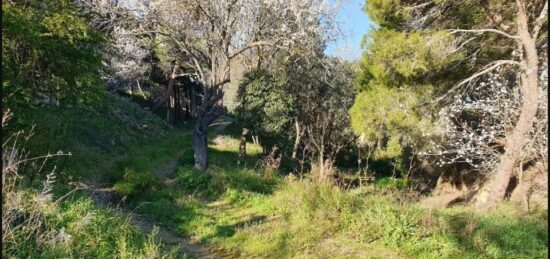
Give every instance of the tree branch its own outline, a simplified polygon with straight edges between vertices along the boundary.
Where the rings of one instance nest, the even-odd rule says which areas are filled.
[[[537,18],[535,22],[535,26],[533,30],[533,38],[535,38],[536,39],[539,33],[542,26],[547,15],[548,7],[548,0],[546,0],[543,8],[540,14]]]
[[[234,58],[235,57],[245,51],[251,48],[259,46],[271,46],[282,49],[287,49],[287,48],[277,45],[270,41],[269,41],[261,40],[263,41],[258,41],[250,43],[245,46],[228,57],[230,59]]]
[[[491,63],[485,66],[482,70],[463,80],[459,83],[451,88],[447,93],[440,97],[435,100],[435,102],[439,102],[450,94],[458,89],[462,86],[469,83],[478,78],[499,67],[506,64],[514,65],[518,65],[522,68],[524,67],[520,62],[512,60],[500,60],[492,62]]]
[[[481,4],[491,20],[493,24],[497,26],[503,30],[503,31],[508,32],[510,28],[510,26],[503,24],[503,19],[501,15],[497,13],[493,12],[495,11],[491,9],[487,0],[482,0]]]
[[[495,29],[479,29],[471,30],[457,29],[453,29],[449,31],[452,34],[463,32],[467,32],[480,34],[490,32],[499,34],[512,39],[520,39],[519,36],[515,35],[511,35],[503,31]]]

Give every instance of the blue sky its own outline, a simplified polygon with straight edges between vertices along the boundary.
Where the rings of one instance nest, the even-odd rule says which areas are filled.
[[[325,51],[326,55],[341,57],[351,61],[352,60],[356,60],[360,58],[361,51],[360,44],[363,37],[369,30],[374,27],[374,23],[369,19],[366,13],[362,10],[365,4],[365,0],[347,0],[337,14],[337,19],[340,24],[341,29],[345,35],[344,39],[339,40],[335,42],[330,43]]]

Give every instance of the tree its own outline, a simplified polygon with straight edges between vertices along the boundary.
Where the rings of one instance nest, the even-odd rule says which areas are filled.
[[[196,169],[204,170],[207,166],[207,127],[223,113],[223,87],[231,81],[232,60],[246,53],[253,53],[259,48],[276,48],[284,50],[288,53],[306,53],[309,49],[316,48],[320,38],[326,39],[335,36],[332,32],[334,28],[333,21],[335,9],[325,1],[315,0],[301,1],[233,0],[212,0],[204,1],[188,0],[184,1],[158,0],[145,5],[140,14],[124,21],[131,20],[141,25],[133,26],[137,33],[149,33],[158,35],[158,39],[171,47],[170,56],[181,64],[181,73],[192,77],[205,87],[197,111],[196,124],[193,135],[193,144]],[[97,13],[110,19],[109,10],[102,1],[89,0]]]
[[[493,2],[484,0],[470,1],[396,1],[400,6],[390,5],[381,0],[368,1],[367,10],[375,20],[383,26],[406,32],[430,29],[451,32],[461,41],[456,47],[468,48],[462,60],[466,61],[455,67],[450,80],[441,88],[439,100],[445,101],[456,92],[462,91],[483,76],[502,66],[510,66],[515,72],[520,83],[519,87],[522,99],[519,116],[512,129],[506,134],[503,153],[495,170],[489,200],[478,203],[478,210],[488,210],[494,208],[499,201],[503,199],[511,176],[530,133],[533,129],[533,123],[538,111],[539,86],[540,82],[538,74],[541,46],[547,37],[547,32],[543,29],[547,21],[548,2],[539,0],[533,1],[518,0]],[[465,67],[473,71],[470,75],[461,79],[456,78]]]
[[[117,25],[113,30],[110,36],[112,37],[114,42],[112,43],[113,54],[109,63],[112,70],[114,70],[115,77],[108,80],[114,88],[120,87],[120,85],[130,85],[132,90],[133,90],[134,81],[141,95],[146,98],[140,86],[140,81],[146,80],[152,69],[152,65],[146,59],[152,54],[150,50],[143,47],[147,45],[147,39],[141,38],[131,34],[129,31]]]
[[[296,158],[296,148],[302,140],[305,144],[304,149],[309,150],[311,155],[310,159],[311,163],[317,165],[319,171],[313,171],[319,181],[330,181],[333,175],[332,167],[338,154],[351,144],[355,138],[350,126],[350,121],[347,112],[351,106],[355,95],[355,91],[352,84],[353,72],[351,64],[339,59],[320,56],[307,62],[296,62],[286,68],[287,80],[289,91],[294,97],[296,101],[295,131],[296,135],[293,157]]]
[[[243,126],[246,130],[251,130],[253,134],[259,135],[262,140],[262,147],[268,150],[273,146],[277,145],[281,138],[286,138],[285,134],[291,124],[293,116],[295,102],[292,95],[287,92],[285,88],[285,80],[280,76],[270,74],[267,70],[259,69],[246,73],[238,88],[236,98],[237,106],[234,111],[237,117],[237,122]],[[240,157],[246,155],[246,139],[241,140]]]
[[[351,116],[353,129],[357,135],[361,136],[361,146],[367,146],[369,159],[382,166],[381,171],[387,171],[391,170],[394,174],[408,172],[412,170],[413,157],[415,152],[426,148],[427,141],[423,141],[422,132],[429,132],[430,119],[429,112],[421,106],[429,101],[433,92],[437,90],[438,80],[428,80],[443,70],[450,63],[454,62],[460,58],[462,53],[454,47],[453,41],[449,33],[428,30],[420,32],[404,33],[384,28],[370,33],[364,42],[365,51],[360,64],[360,71],[357,75],[356,86],[359,92],[352,107],[349,112]]]

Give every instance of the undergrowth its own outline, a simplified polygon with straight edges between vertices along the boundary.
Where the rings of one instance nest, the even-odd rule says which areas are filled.
[[[252,151],[244,164],[237,165],[238,139],[229,136],[213,137],[209,147],[210,166],[206,173],[193,169],[192,157],[184,155],[180,158],[179,166],[175,173],[176,185],[169,187],[161,199],[157,191],[143,195],[132,203],[138,211],[174,230],[182,235],[191,236],[205,243],[211,243],[244,257],[279,258],[291,257],[300,258],[377,258],[400,257],[427,258],[546,258],[548,243],[545,211],[520,216],[512,205],[504,203],[499,210],[488,214],[479,214],[468,206],[430,210],[418,207],[419,194],[411,190],[411,183],[400,179],[381,179],[371,185],[347,191],[337,187],[318,183],[307,178],[272,176],[264,174],[257,162],[261,149],[249,143],[248,149]]]
[[[174,258],[176,251],[164,248],[154,234],[148,236],[143,234],[139,229],[131,225],[129,221],[114,214],[110,211],[98,208],[94,204],[91,199],[78,189],[71,189],[57,180],[55,171],[50,171],[43,180],[31,179],[29,175],[43,176],[46,171],[43,166],[46,160],[62,155],[62,153],[37,157],[33,157],[21,147],[22,139],[29,139],[31,135],[25,135],[23,131],[19,131],[10,137],[5,139],[2,145],[3,151],[2,158],[3,162],[2,175],[2,257],[11,258],[164,258]],[[6,126],[10,116],[8,111],[2,118],[2,126]]]
[[[95,142],[85,142],[91,137],[85,134],[75,140],[60,141],[55,132],[59,127],[40,133],[42,138],[54,138],[33,144],[40,150],[58,150],[46,147],[55,144],[75,155],[66,159],[61,171],[65,175],[92,178],[98,176],[113,184],[122,204],[177,233],[225,249],[235,255],[250,258],[384,258],[395,257],[432,258],[546,258],[548,245],[547,211],[541,211],[521,216],[512,204],[504,203],[496,212],[481,214],[466,206],[431,210],[419,207],[418,194],[410,190],[411,182],[397,179],[379,179],[374,184],[348,190],[315,182],[307,178],[264,173],[260,161],[262,151],[260,147],[249,143],[247,147],[248,155],[238,163],[238,130],[233,124],[226,129],[229,135],[209,131],[209,169],[204,172],[194,170],[190,129],[153,128],[140,128],[131,123],[133,130],[125,130],[126,124],[114,122],[122,117],[91,119],[104,121],[99,126]],[[110,252],[127,251],[131,254],[143,253],[148,249],[154,252],[154,242],[143,236],[132,239],[137,232],[128,223],[94,208],[88,199],[82,197],[68,200],[46,219],[53,218],[49,225],[58,233],[62,228],[82,245],[67,245],[62,249],[52,249],[61,253],[82,253],[94,258]],[[59,133],[68,137],[83,131],[80,124],[92,127],[84,119],[72,119],[65,123],[71,133]],[[157,172],[168,160],[177,159],[177,169],[160,177]],[[163,123],[136,110],[127,121],[138,121],[135,116],[143,116],[157,126]],[[83,111],[88,118],[97,113],[116,114],[108,109],[104,111]],[[29,253],[45,255],[42,250],[28,248]],[[82,218],[90,218],[91,223],[78,227]],[[64,115],[55,118],[51,125],[59,123]]]

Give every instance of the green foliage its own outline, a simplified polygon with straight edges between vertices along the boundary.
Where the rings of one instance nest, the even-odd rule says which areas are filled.
[[[356,134],[361,135],[361,139],[366,146],[374,151],[372,159],[391,159],[395,160],[399,163],[398,168],[401,172],[405,167],[404,162],[408,154],[405,152],[409,147],[421,148],[423,143],[422,136],[423,131],[429,131],[430,126],[429,121],[419,116],[414,109],[419,103],[417,94],[407,89],[398,89],[381,86],[375,86],[370,89],[359,93],[356,98],[354,104],[349,111],[351,118],[351,125]]]
[[[308,146],[308,151],[311,151],[310,163],[318,163],[319,156],[323,155],[323,161],[328,160],[333,161],[340,152],[353,142],[355,136],[351,130],[348,110],[352,105],[356,92],[353,86],[353,78],[354,68],[352,64],[339,58],[316,57],[309,61],[302,60],[286,67],[286,78],[289,91],[296,98],[297,121],[302,129],[308,128],[303,138],[304,144]]]
[[[403,13],[400,7],[402,1],[398,0],[370,0],[366,2],[365,10],[373,21],[382,26],[394,26],[398,24],[403,21],[402,17]]]
[[[30,131],[34,124],[38,130],[34,130],[33,136],[25,145],[25,149],[30,150],[32,155],[55,153],[60,150],[73,155],[53,158],[48,161],[51,169],[55,165],[60,176],[58,180],[70,182],[78,177],[93,175],[103,177],[110,181],[115,181],[121,178],[126,167],[132,167],[139,171],[150,171],[151,168],[167,159],[190,140],[175,136],[181,134],[173,129],[161,119],[123,98],[108,93],[101,101],[85,107],[61,108],[46,107],[38,109],[26,109],[17,114],[9,125],[3,129],[8,134],[22,130]],[[163,143],[162,147],[151,147],[151,143]],[[174,139],[162,141],[169,137]]]
[[[463,28],[470,27],[469,25],[487,22],[487,15],[484,11],[483,6],[479,2],[473,1],[463,1],[441,0],[432,1],[428,6],[424,6],[413,0],[371,0],[366,1],[365,10],[371,19],[383,28],[409,28],[415,30],[424,29],[426,26],[438,28]],[[513,3],[513,1],[490,1],[499,3],[498,13],[505,19],[504,23],[508,23]]]
[[[308,179],[297,179],[291,176],[282,180],[277,177],[269,179],[262,177],[258,169],[243,167],[231,162],[238,156],[238,139],[225,136],[210,143],[211,165],[206,173],[192,170],[192,160],[180,158],[181,165],[178,170],[177,185],[166,187],[174,191],[169,198],[156,198],[152,193],[140,196],[137,211],[183,234],[193,236],[203,242],[227,249],[224,253],[252,257],[280,258],[285,257],[372,257],[461,258],[498,258],[504,256],[523,258],[546,256],[547,239],[542,235],[547,232],[544,215],[535,214],[527,216],[516,215],[513,208],[507,207],[490,214],[479,214],[467,207],[437,210],[428,210],[420,208],[413,198],[408,198],[411,183],[402,179],[381,178],[374,185],[347,191],[328,185],[316,183]],[[528,244],[525,250],[518,247],[521,243]],[[514,240],[521,235],[522,241]],[[251,155],[250,160],[258,159]],[[504,223],[499,222],[504,217]]]
[[[358,85],[359,89],[369,88],[371,81],[391,87],[406,87],[417,88],[423,85],[411,84],[411,80],[423,76],[435,74],[446,66],[458,60],[462,57],[462,53],[454,48],[452,43],[453,39],[448,32],[432,31],[427,30],[408,32],[403,32],[386,29],[379,29],[371,32],[364,40],[364,47],[366,51],[364,54],[360,64],[361,71],[358,75]]]
[[[265,257],[360,257],[373,256],[377,258],[396,257],[435,258],[498,258],[506,255],[523,258],[547,256],[547,237],[537,237],[547,231],[544,222],[544,215],[535,214],[522,221],[520,216],[513,214],[515,210],[508,207],[487,215],[480,215],[465,207],[431,211],[420,208],[415,204],[399,202],[398,198],[402,193],[395,188],[393,193],[379,194],[377,190],[369,187],[348,192],[329,186],[302,180],[288,178],[281,189],[267,199],[262,199],[263,204],[269,204],[268,208],[262,208],[257,210],[278,215],[278,220],[270,221],[242,229],[224,242],[226,246],[242,251],[247,254]],[[520,249],[519,244],[528,242],[527,249]],[[391,183],[387,182],[390,186],[407,184],[403,182]],[[522,241],[514,238],[521,234]],[[506,223],[499,223],[502,217]],[[525,227],[526,233],[519,229]]]
[[[294,112],[294,97],[285,90],[285,81],[279,76],[270,74],[268,71],[260,69],[246,73],[238,88],[236,98],[237,106],[235,110],[238,122],[262,137],[262,141],[267,142],[271,139],[284,134],[292,120],[292,116]],[[269,143],[264,144],[269,145]]]
[[[436,210],[421,209],[415,202],[403,202],[408,184],[405,180],[379,180],[375,185],[346,191],[333,186],[315,183],[307,179],[285,178],[264,178],[255,166],[260,150],[258,146],[250,144],[251,155],[247,158],[245,166],[236,164],[239,140],[228,136],[213,138],[209,146],[211,165],[206,173],[193,170],[189,128],[177,135],[167,135],[165,141],[152,137],[127,157],[113,156],[101,156],[109,172],[135,167],[135,171],[154,172],[170,157],[180,156],[175,177],[177,184],[164,186],[162,190],[147,189],[126,204],[131,209],[183,235],[187,235],[209,244],[226,249],[223,253],[237,256],[271,258],[300,257],[310,258],[389,257],[440,258],[545,258],[548,246],[546,214],[517,215],[512,207],[505,207],[490,214],[479,214],[467,207]],[[157,250],[127,222],[104,211],[97,211],[89,200],[84,200],[73,206],[66,204],[68,214],[50,214],[66,229],[78,242],[70,243],[72,254],[82,254],[87,257],[108,257],[112,255],[134,258]],[[78,223],[91,211],[96,212],[87,225]],[[53,257],[70,257],[69,252],[56,252]],[[128,137],[127,144],[131,147],[133,137]],[[137,112],[126,114],[133,117],[142,114]],[[48,257],[36,252],[35,257]],[[152,134],[161,135],[156,128]],[[84,163],[83,158],[73,163]],[[382,195],[380,189],[386,190]]]
[[[23,106],[31,106],[49,99],[49,104],[57,102],[72,104],[88,103],[101,97],[103,88],[100,76],[104,73],[99,49],[99,44],[105,41],[104,35],[88,27],[89,20],[72,2],[67,0],[46,2],[33,0],[31,1],[2,1],[2,67],[4,95],[2,101],[13,109]]]
[[[177,178],[178,182],[183,189],[189,191],[194,191],[200,188],[208,188],[208,184],[210,183],[212,176],[209,174],[198,170],[193,167],[195,166],[188,165],[190,166],[179,167],[177,174]]]
[[[356,78],[356,86],[360,92],[356,97],[353,105],[349,111],[352,127],[355,133],[361,136],[364,145],[374,151],[372,159],[391,161],[396,164],[396,169],[402,172],[407,168],[411,155],[410,151],[423,149],[425,144],[422,134],[430,131],[431,120],[430,111],[424,107],[432,98],[434,90],[433,84],[439,85],[429,79],[435,77],[448,66],[461,59],[463,54],[453,48],[453,39],[449,33],[428,30],[408,32],[403,32],[387,29],[381,29],[371,32],[365,40],[365,50],[360,65],[360,70]]]
[[[82,257],[93,258],[175,258],[174,252],[166,250],[159,242],[154,233],[148,236],[144,234],[127,220],[108,211],[95,207],[91,199],[87,198],[81,193],[74,194],[67,200],[61,200],[53,201],[49,195],[24,186],[17,186],[17,188],[3,195],[3,213],[18,214],[21,221],[3,222],[10,225],[10,229],[3,233],[9,233],[9,237],[5,237],[2,247],[2,257],[27,258],[68,258],[77,254]],[[4,200],[8,196],[9,201]]]
[[[411,182],[410,181],[406,179],[397,178],[383,177],[385,178],[378,179],[375,184],[377,188],[395,189],[399,189],[400,190],[410,186]]]
[[[441,103],[434,103],[433,99],[445,93],[460,80],[466,78],[470,71],[474,71],[486,63],[477,64],[478,60],[495,59],[511,49],[501,47],[510,45],[490,34],[480,36],[469,41],[459,34],[450,34],[447,29],[458,28],[466,29],[489,27],[486,11],[480,3],[469,1],[434,1],[425,6],[419,5],[416,1],[402,0],[373,0],[366,3],[365,10],[381,27],[370,32],[363,40],[364,53],[360,63],[360,71],[356,77],[356,86],[360,91],[350,112],[353,128],[356,134],[361,135],[368,148],[374,151],[372,159],[382,161],[388,161],[400,171],[409,168],[407,161],[412,154],[427,147],[423,133],[432,133],[431,121],[439,117],[438,113]],[[511,2],[492,2],[487,3],[502,16],[504,25],[509,23]],[[469,62],[463,62],[465,58],[476,57]],[[485,46],[500,46],[489,49]]]
[[[137,172],[130,168],[126,168],[123,175],[122,179],[114,185],[114,189],[117,194],[124,196],[132,197],[139,194],[150,191],[158,191],[162,186],[152,173],[148,172]]]
[[[372,88],[370,91],[361,92],[356,98],[354,105],[350,110],[350,114],[352,118],[352,127],[356,133],[363,134],[366,142],[377,141],[387,137],[394,137],[401,132],[410,132],[410,130],[419,128],[420,118],[414,113],[413,109],[418,101],[414,99],[415,95],[405,90],[387,88],[380,86]]]

